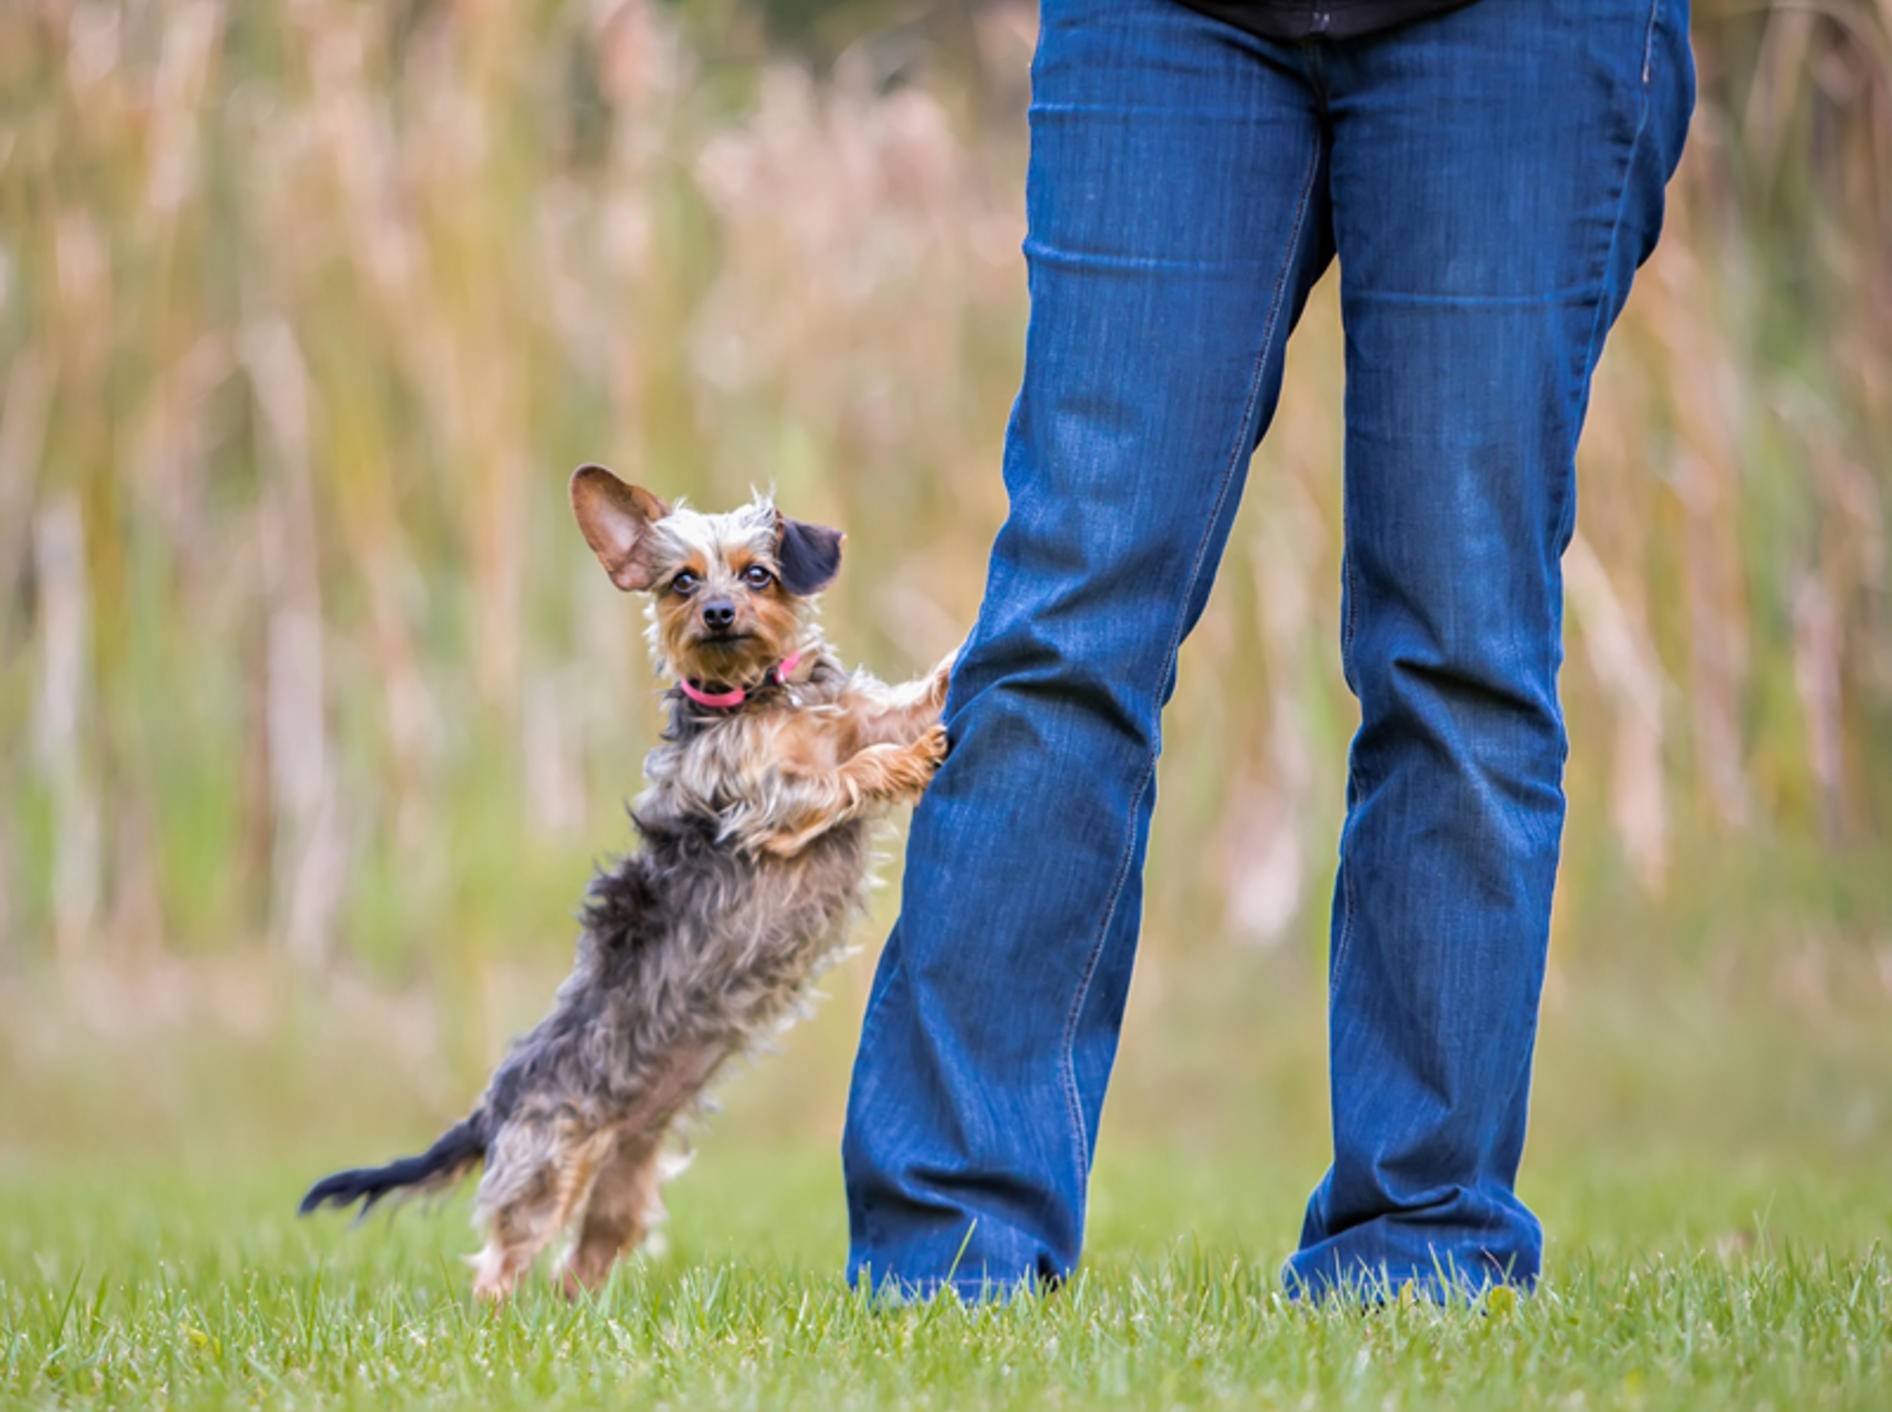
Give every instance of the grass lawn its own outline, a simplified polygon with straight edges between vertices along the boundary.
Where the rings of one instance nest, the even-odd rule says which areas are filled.
[[[596,1406],[1038,1406],[1884,1407],[1892,1390],[1892,1256],[1875,1237],[1892,1226],[1892,1186],[1868,1173],[1840,1179],[1614,1162],[1546,1174],[1531,1193],[1555,1233],[1547,1282],[1536,1296],[1466,1313],[1413,1304],[1369,1312],[1305,1309],[1282,1300],[1275,1278],[1300,1175],[1248,1162],[1142,1155],[1105,1163],[1098,1176],[1090,1264],[1064,1292],[1004,1308],[926,1307],[874,1312],[842,1288],[835,1269],[842,1243],[834,1163],[817,1152],[745,1154],[712,1146],[676,1187],[668,1252],[625,1268],[599,1299],[569,1306],[542,1281],[498,1311],[472,1304],[457,1256],[470,1246],[463,1199],[355,1227],[290,1215],[303,1170],[190,1171],[182,1167],[11,1171],[0,1182],[0,1400],[21,1405]]]
[[[845,1234],[835,1142],[866,970],[838,972],[829,1006],[729,1086],[693,1167],[672,1186],[668,1250],[626,1266],[597,1300],[569,1306],[540,1278],[507,1308],[478,1308],[467,1295],[467,1194],[366,1222],[292,1214],[306,1181],[331,1167],[418,1149],[476,1088],[503,1037],[536,1015],[555,975],[496,975],[491,1027],[458,1035],[431,1018],[481,1013],[477,1003],[351,1002],[283,975],[200,976],[173,996],[134,977],[84,986],[80,1006],[0,997],[0,1405],[426,1407],[1003,1407],[1892,1408],[1892,1047],[1885,1044],[1892,953],[1873,945],[1773,952],[1725,945],[1693,971],[1645,955],[1561,968],[1547,993],[1523,1194],[1546,1222],[1546,1280],[1537,1295],[1472,1312],[1396,1304],[1370,1313],[1288,1304],[1276,1279],[1327,1146],[1319,971],[1283,955],[1145,968],[1103,1128],[1084,1272],[1059,1294],[1002,1308],[927,1307],[871,1311],[840,1283]]]

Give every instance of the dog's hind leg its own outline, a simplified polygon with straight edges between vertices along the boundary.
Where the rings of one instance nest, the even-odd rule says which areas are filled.
[[[617,1259],[639,1248],[664,1217],[660,1193],[661,1183],[675,1171],[679,1160],[664,1151],[662,1132],[621,1135],[616,1148],[598,1173],[583,1209],[577,1234],[564,1266],[560,1281],[568,1296],[603,1285]]]
[[[491,1147],[477,1202],[476,1220],[486,1233],[486,1245],[472,1260],[475,1271],[473,1289],[476,1297],[498,1300],[508,1296],[548,1243],[570,1222],[587,1197],[616,1140],[609,1130],[584,1130],[568,1119],[526,1119],[507,1122]]]

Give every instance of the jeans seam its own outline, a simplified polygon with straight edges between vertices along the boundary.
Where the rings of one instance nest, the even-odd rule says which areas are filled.
[[[1135,845],[1134,824],[1112,881],[1103,916],[1067,1013],[1061,1049],[1061,1075],[1071,1122],[1079,1173],[1084,1174],[1088,1166],[1088,1135],[1075,1076],[1074,1051],[1077,1023],[1088,994],[1130,867]],[[1153,780],[1156,760],[1151,757],[1132,800],[1130,815],[1133,820]]]
[[[862,1017],[863,1047],[867,1031],[884,1007],[885,1000],[899,977],[904,963],[904,956],[896,955],[891,959],[884,984],[877,987],[870,987],[870,994]]]
[[[904,964],[903,956],[895,955],[890,964],[885,984],[872,991],[863,1013],[859,1049],[865,1053],[869,1043],[869,1032],[876,1018],[884,1008],[885,999],[899,978]],[[882,1243],[876,1238],[880,1227],[878,1205],[865,1191],[855,1192],[850,1189],[849,1194],[858,1212],[861,1239],[859,1243],[869,1249],[879,1249]]]
[[[1605,247],[1602,264],[1596,275],[1597,303],[1590,334],[1585,347],[1585,375],[1593,372],[1600,350],[1601,337],[1605,330],[1609,273],[1615,258],[1625,218],[1635,166],[1650,117],[1649,82],[1652,47],[1646,47],[1643,80],[1636,126],[1624,159],[1609,241]],[[1661,0],[1652,0],[1647,45],[1652,46]]]
[[[1341,924],[1339,938],[1335,945],[1330,980],[1330,995],[1337,997],[1341,985],[1353,938],[1354,902],[1353,885],[1348,864],[1349,854],[1346,837],[1347,829],[1343,824],[1338,870],[1340,885]],[[1348,771],[1349,790],[1353,800],[1357,801],[1361,795],[1356,768],[1350,759]]]
[[[1320,164],[1320,138],[1315,138],[1251,375],[1240,428],[1194,556],[1181,612],[1177,615],[1161,663],[1173,661],[1181,645],[1189,604],[1197,594],[1210,543],[1237,471],[1246,455],[1252,456],[1256,440],[1253,428],[1288,281],[1298,259],[1307,214]],[[1074,1048],[1078,1021],[1098,965],[1134,855],[1137,831],[1134,820],[1155,775],[1156,757],[1153,751],[1129,810],[1130,827],[1094,941],[1067,1012],[1060,1061],[1080,1180],[1088,1173],[1088,1135],[1075,1075]]]
[[[1650,12],[1645,32],[1641,77],[1642,84],[1646,88],[1651,81],[1655,38],[1661,11],[1661,0],[1652,0]]]
[[[1587,381],[1593,376],[1608,325],[1609,281],[1623,230],[1635,168],[1649,122],[1651,109],[1650,94],[1654,40],[1661,8],[1661,0],[1652,0],[1646,33],[1637,122],[1623,160],[1609,238],[1593,281],[1596,303],[1591,329],[1584,347],[1582,373],[1585,384],[1579,409],[1579,430],[1588,399]],[[1564,488],[1564,503],[1557,527],[1557,543],[1564,546],[1574,532],[1577,496],[1567,482]],[[1560,642],[1551,643],[1554,657]]]

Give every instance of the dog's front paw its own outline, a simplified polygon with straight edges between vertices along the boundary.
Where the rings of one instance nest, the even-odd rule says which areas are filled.
[[[948,748],[946,732],[942,725],[935,724],[928,727],[910,743],[899,746],[882,746],[873,749],[880,754],[877,778],[870,790],[873,797],[890,804],[916,804],[946,756]]]
[[[936,723],[923,732],[913,745],[912,753],[922,772],[918,788],[923,789],[946,758],[949,746],[946,728],[941,724]]]

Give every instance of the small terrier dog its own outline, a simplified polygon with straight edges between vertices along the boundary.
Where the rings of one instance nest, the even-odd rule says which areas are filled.
[[[474,1218],[487,1243],[474,1259],[476,1295],[503,1299],[562,1229],[577,1227],[560,1277],[567,1293],[597,1287],[663,1216],[658,1187],[677,1165],[664,1141],[725,1063],[792,1019],[814,973],[835,955],[868,884],[867,822],[893,806],[917,800],[947,751],[941,713],[952,657],[923,678],[895,687],[842,667],[813,621],[813,597],[838,573],[843,535],[784,516],[763,496],[725,515],[671,506],[599,466],[580,467],[569,483],[578,526],[617,588],[649,594],[649,641],[667,689],[668,727],[646,761],[647,787],[630,809],[643,847],[597,875],[588,890],[576,963],[545,1020],[512,1047],[472,1112],[420,1155],[325,1177],[306,1194],[301,1212],[362,1201],[362,1214],[391,1191],[442,1189],[484,1162]]]

